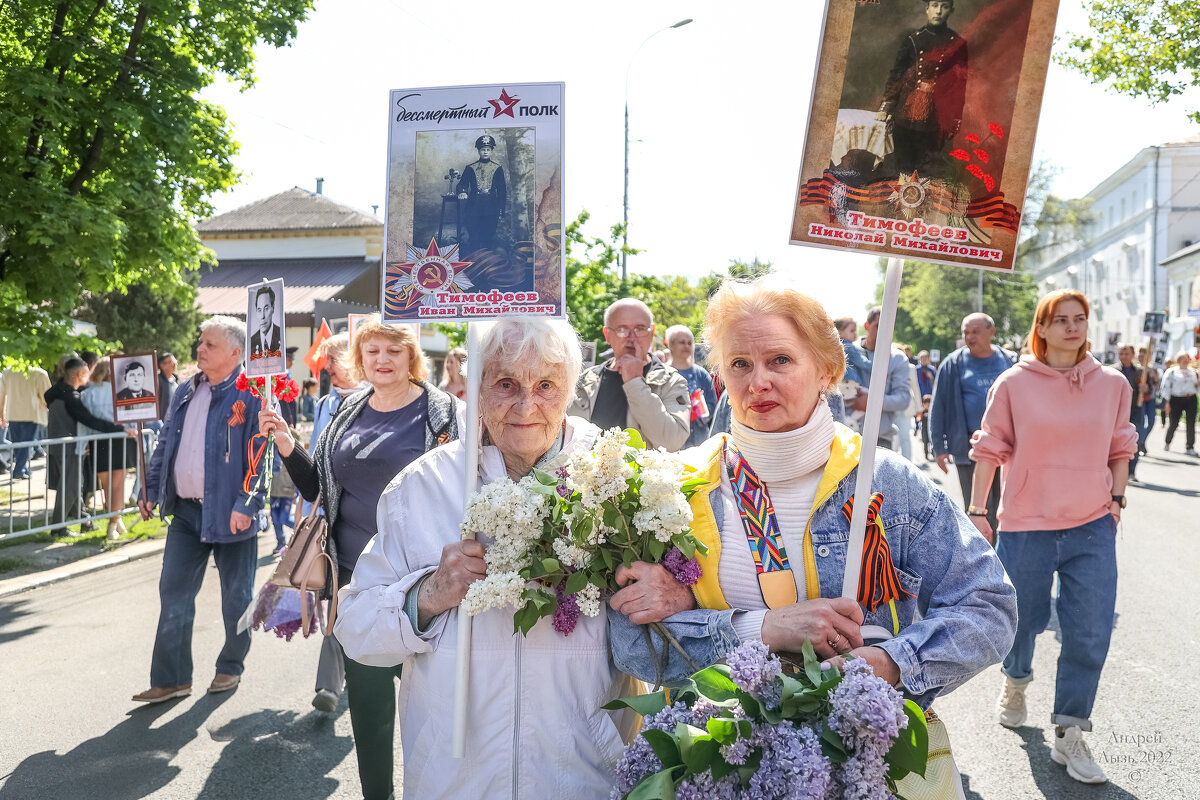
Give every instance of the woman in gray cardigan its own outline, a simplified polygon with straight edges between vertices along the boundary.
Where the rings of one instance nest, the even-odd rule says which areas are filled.
[[[260,432],[273,433],[284,464],[302,496],[312,502],[320,494],[329,523],[328,552],[338,567],[339,586],[348,584],[359,555],[375,533],[378,499],[389,482],[409,463],[428,450],[458,438],[458,400],[428,383],[428,366],[412,328],[371,321],[356,329],[351,350],[356,378],[364,378],[370,386],[344,400],[326,429],[322,432],[311,455],[287,435],[287,423],[274,411],[266,407],[259,415]],[[394,682],[400,675],[400,668],[369,667],[344,657],[346,684],[363,795],[366,800],[382,800],[393,796],[393,740],[396,692]]]

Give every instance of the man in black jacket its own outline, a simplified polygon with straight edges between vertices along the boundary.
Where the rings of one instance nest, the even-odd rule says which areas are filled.
[[[87,382],[90,372],[85,362],[78,358],[70,358],[63,364],[63,378],[43,395],[48,407],[48,435],[50,439],[75,436],[80,423],[99,432],[124,432],[124,428],[110,421],[96,417],[82,403],[78,390]],[[49,445],[50,453],[48,468],[49,485],[56,490],[52,522],[61,525],[66,521],[80,518],[82,510],[81,481],[85,448],[73,443]],[[57,537],[71,535],[64,525],[51,531],[51,535]],[[89,522],[80,526],[83,531],[94,529]]]

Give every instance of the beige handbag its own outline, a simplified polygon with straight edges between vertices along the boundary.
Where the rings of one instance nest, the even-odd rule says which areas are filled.
[[[961,778],[951,753],[948,733],[944,724],[931,707],[925,712],[928,729],[928,758],[924,777],[911,773],[897,783],[898,794],[908,800],[965,800]]]
[[[332,630],[336,615],[338,596],[338,582],[336,566],[326,550],[328,531],[328,522],[324,515],[320,514],[321,498],[319,494],[307,517],[299,520],[276,568],[272,581],[279,586],[295,588],[301,592],[302,633],[306,638],[309,634],[311,611],[308,605],[308,592],[314,592],[318,599],[328,582],[332,584],[332,594],[327,621],[323,631],[327,637]]]

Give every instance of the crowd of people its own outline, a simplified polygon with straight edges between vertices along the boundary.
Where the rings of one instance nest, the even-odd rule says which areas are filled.
[[[609,795],[616,760],[637,722],[599,707],[646,680],[681,681],[695,666],[716,663],[741,642],[760,641],[775,652],[798,652],[807,640],[830,663],[859,656],[935,718],[932,703],[989,666],[1003,663],[997,721],[1008,728],[1024,725],[1035,638],[1047,625],[1055,575],[1063,644],[1051,721],[1056,733],[1051,757],[1081,783],[1107,780],[1085,742],[1107,652],[1116,597],[1115,531],[1160,401],[1169,420],[1167,448],[1183,420],[1187,454],[1193,456],[1198,374],[1184,352],[1161,375],[1145,353],[1123,345],[1118,368],[1104,367],[1089,353],[1087,297],[1066,289],[1042,298],[1021,354],[997,344],[994,320],[980,312],[962,319],[962,346],[934,364],[928,351],[897,346],[884,353],[883,412],[871,486],[898,593],[866,605],[840,596],[863,421],[877,349],[880,308],[870,309],[863,322],[831,318],[817,302],[770,276],[751,283],[727,283],[709,302],[701,338],[684,325],[659,329],[647,304],[625,297],[606,309],[601,363],[583,365],[577,333],[563,320],[502,320],[485,325],[479,354],[450,350],[439,386],[411,328],[371,322],[321,343],[330,392],[309,378],[292,407],[268,405],[238,386],[247,342],[244,321],[214,316],[201,324],[194,369],[180,377],[174,355],[160,355],[157,396],[164,409],[138,509],[169,521],[149,686],[132,700],[154,704],[191,694],[194,604],[211,557],[220,580],[225,636],[208,692],[227,692],[240,685],[251,637],[237,626],[253,595],[258,533],[273,523],[277,555],[285,543],[295,502],[306,515],[316,503],[330,525],[326,548],[336,568],[322,594],[342,600],[332,632],[322,639],[311,705],[329,713],[347,694],[363,798],[394,798],[395,726],[399,723],[406,797]],[[472,582],[486,574],[486,541],[462,540],[466,371],[480,371],[480,485],[554,468],[610,428],[634,428],[651,448],[677,451],[706,484],[691,497],[694,533],[707,547],[701,580],[690,590],[659,565],[634,563],[604,615],[582,619],[569,639],[544,622],[514,640],[512,616],[496,609],[477,615],[472,643],[471,761],[448,759],[458,606]],[[4,372],[0,406],[9,439],[20,442],[90,431],[129,433],[114,421],[107,358],[90,364],[73,356],[62,363],[56,384],[42,370]],[[119,536],[125,474],[137,459],[134,440],[114,438],[52,457],[57,520],[73,519],[82,491],[64,476],[86,474],[72,459],[89,459]],[[254,436],[272,434],[279,457],[270,498],[246,489]],[[651,665],[640,625],[661,621],[687,656]],[[933,465],[958,476],[960,503],[923,472]],[[25,478],[31,454],[17,447],[8,469]],[[486,743],[519,740],[521,759]],[[929,466],[913,461],[914,435]],[[313,423],[306,438],[297,432],[297,419]],[[766,567],[755,553],[779,553]]]

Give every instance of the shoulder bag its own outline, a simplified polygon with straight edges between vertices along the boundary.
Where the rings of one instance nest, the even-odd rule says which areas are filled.
[[[326,549],[328,530],[328,520],[321,512],[321,497],[319,494],[308,515],[298,521],[283,553],[272,580],[276,585],[298,589],[301,594],[302,633],[307,637],[310,627],[311,611],[308,605],[308,592],[314,592],[319,602],[320,594],[331,582],[332,594],[327,621],[322,633],[327,636],[331,633],[336,616],[338,597],[337,569]]]

